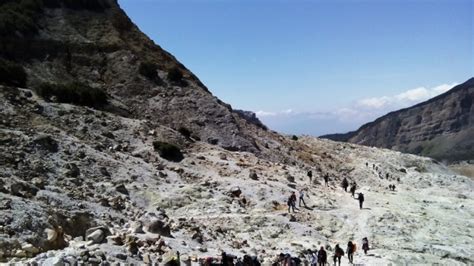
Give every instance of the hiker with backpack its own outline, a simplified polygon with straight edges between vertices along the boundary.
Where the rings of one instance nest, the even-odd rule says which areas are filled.
[[[354,242],[353,244],[352,241],[349,241],[348,243],[346,252],[347,252],[349,262],[352,264],[353,262],[353,254],[354,254],[356,250],[356,246]]]
[[[341,265],[341,257],[344,256],[344,252],[342,248],[341,249],[338,243],[335,247],[335,253],[333,258],[334,260],[334,265],[336,265],[338,260],[339,263],[339,266]]]
[[[359,193],[358,196],[358,198],[357,198],[359,202],[360,209],[364,208],[363,207],[363,203],[365,199],[364,200],[364,196],[363,193]]]
[[[367,251],[369,250],[369,243],[367,237],[364,237],[362,240],[362,249],[363,249],[365,254],[367,255]]]
[[[325,251],[323,246],[322,245],[319,251],[317,257],[318,255],[318,262],[319,266],[325,266],[327,261],[327,255],[326,251]]]
[[[293,209],[293,213],[295,212],[296,206],[296,197],[295,192],[292,192],[292,193],[288,199],[287,203],[288,205],[288,210],[289,214],[291,211],[289,210]]]
[[[349,183],[347,179],[348,178],[344,178],[342,182],[342,186],[344,189],[346,193],[347,191],[347,189],[349,185]]]

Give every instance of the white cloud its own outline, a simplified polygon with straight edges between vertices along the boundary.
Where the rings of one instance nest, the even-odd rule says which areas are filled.
[[[429,99],[447,91],[453,87],[457,85],[457,83],[450,84],[442,84],[431,88],[421,87],[416,88],[408,90],[398,94],[391,96],[373,97],[359,100],[356,105],[361,108],[374,109],[391,109],[393,110],[410,106],[421,102]]]
[[[383,96],[385,97],[375,97],[363,99],[359,101],[358,102],[357,104],[362,107],[375,108],[377,109],[385,106],[389,103],[390,99],[391,98],[387,97]]]
[[[395,96],[393,98],[400,101],[420,101],[426,99],[430,97],[430,90],[423,87],[419,87],[411,90],[406,91]]]
[[[275,112],[269,112],[260,110],[255,112],[256,116],[261,118],[262,117],[275,116],[278,114]]]
[[[390,96],[371,97],[359,100],[352,104],[333,110],[301,112],[290,109],[269,112],[261,110],[255,113],[266,125],[275,130],[282,132],[293,134],[307,134],[318,135],[330,133],[342,133],[350,130],[354,130],[362,125],[390,112],[411,106],[434,97],[447,91],[458,84],[456,82],[451,84],[443,84],[430,88],[420,87],[404,91],[398,94]]]
[[[284,110],[276,112],[272,112],[260,110],[255,112],[256,116],[261,118],[264,117],[279,116],[286,115],[290,115],[296,113],[291,109],[288,109]]]

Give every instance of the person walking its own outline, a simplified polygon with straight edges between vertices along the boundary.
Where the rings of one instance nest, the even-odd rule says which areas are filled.
[[[334,261],[334,265],[336,266],[336,265],[338,261],[339,266],[341,265],[341,257],[344,256],[344,252],[342,248],[341,249],[338,243],[335,247]]]
[[[353,264],[353,255],[355,251],[355,244],[350,241],[348,243],[346,252],[348,257],[349,263]]]
[[[354,181],[352,185],[351,184],[350,192],[353,198],[355,197],[356,185],[356,184]]]
[[[359,202],[360,209],[364,208],[363,207],[363,203],[365,199],[364,200],[364,196],[363,193],[359,193],[358,196],[358,198],[357,198]]]
[[[301,207],[301,202],[303,202],[305,208],[307,208],[306,204],[304,200],[305,193],[305,189],[301,189],[299,192],[299,207]]]
[[[312,179],[313,175],[311,170],[310,169],[307,173],[307,175],[309,179],[309,185],[312,185]]]
[[[319,266],[325,266],[327,261],[327,255],[326,251],[325,251],[323,246],[322,245],[318,253],[318,262]]]
[[[318,262],[318,251],[316,250],[312,251],[311,252],[311,258],[310,262],[311,266],[317,266]]]
[[[292,193],[288,199],[288,203],[287,201],[288,206],[288,210],[289,214],[291,212],[290,209],[292,209],[294,214],[296,207],[296,197],[295,192],[292,192]]]
[[[364,254],[368,255],[367,254],[367,252],[369,249],[369,243],[367,237],[364,237],[362,240],[362,249],[364,250]]]
[[[346,193],[347,191],[347,189],[349,185],[349,183],[347,179],[348,178],[344,178],[342,182],[342,186],[344,189]]]

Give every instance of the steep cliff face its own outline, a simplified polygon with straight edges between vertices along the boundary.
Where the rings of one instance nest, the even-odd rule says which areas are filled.
[[[362,126],[359,130],[345,134],[323,136],[326,138],[371,146],[381,147],[431,157],[439,160],[454,161],[474,159],[474,77],[464,83],[455,87],[449,91],[432,99],[409,108],[390,113],[372,122]]]
[[[165,125],[177,130],[185,128],[192,138],[215,144],[230,150],[242,150],[257,153],[262,152],[251,132],[246,134],[247,129],[251,131],[264,129],[250,123],[242,116],[232,110],[231,106],[222,102],[211,94],[205,86],[188,70],[171,55],[162,49],[146,36],[135,26],[121,9],[115,0],[74,1],[62,0],[23,0],[21,1],[1,1],[0,29],[2,36],[0,43],[0,57],[20,64],[27,71],[27,88],[36,88],[45,83],[64,83],[79,82],[88,86],[104,90],[110,97],[109,105],[104,108],[128,117],[146,119],[153,123]]]

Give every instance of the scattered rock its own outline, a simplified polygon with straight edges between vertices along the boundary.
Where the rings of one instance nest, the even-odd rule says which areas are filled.
[[[105,234],[102,230],[98,229],[91,233],[86,236],[86,238],[88,241],[92,241],[92,243],[97,244],[103,242],[105,238]]]
[[[33,186],[26,183],[20,182],[14,182],[14,183],[10,185],[10,193],[13,195],[26,198],[31,198],[35,196],[37,194],[38,190],[37,188]]]
[[[293,176],[289,174],[288,175],[287,173],[286,178],[289,182],[294,183],[295,181],[295,180],[294,176]]]
[[[140,222],[133,222],[131,225],[130,229],[131,233],[138,234],[146,233],[143,230],[143,224]]]
[[[242,193],[241,189],[238,187],[232,187],[230,191],[230,194],[234,197],[239,197]]]
[[[115,257],[121,260],[127,260],[128,256],[125,254],[121,253],[117,253],[116,255],[115,253]]]
[[[44,150],[54,153],[58,152],[58,144],[56,140],[55,140],[50,136],[46,136],[48,135],[44,136],[39,136],[36,138],[35,138],[33,142],[37,145],[36,146]]]
[[[163,235],[161,236],[171,237],[171,232],[170,225],[158,219],[154,219],[148,223],[145,228],[148,232]]]
[[[57,226],[53,228],[49,228],[45,229],[45,231],[47,238],[46,237],[47,242],[44,247],[47,250],[51,250],[62,249],[68,246],[68,244],[65,238],[64,232],[62,227],[61,226]]]
[[[257,174],[254,170],[251,170],[249,173],[249,178],[253,180],[258,180],[259,178]]]
[[[98,244],[104,242],[104,241],[109,234],[110,236],[110,232],[107,228],[100,226],[98,227],[94,227],[87,230],[85,234],[86,235],[86,239],[87,241],[91,241],[94,244]]]
[[[121,184],[117,186],[116,185],[115,190],[118,192],[123,194],[128,195],[129,193],[127,189],[124,184]]]
[[[80,170],[76,164],[74,163],[69,163],[66,165],[66,169],[69,169],[66,171],[66,175],[70,177],[75,178],[79,176],[80,174]]]
[[[31,244],[27,243],[23,244],[21,248],[26,252],[34,255],[35,254],[39,253],[39,249]]]

